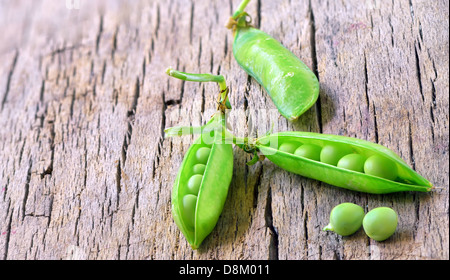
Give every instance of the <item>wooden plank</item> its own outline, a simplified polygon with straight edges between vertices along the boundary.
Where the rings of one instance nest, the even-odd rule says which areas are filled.
[[[343,1],[251,1],[247,9],[257,27],[270,34],[303,60],[319,77],[321,87],[319,101],[297,121],[290,123],[280,116],[265,91],[238,66],[232,55],[232,33],[223,26],[239,1],[111,1],[81,1],[79,7],[55,0],[6,3],[0,7],[0,60],[0,198],[0,259],[449,259],[448,174],[449,119],[448,108],[448,1]],[[228,198],[218,224],[199,250],[193,252],[172,220],[170,201],[173,180],[183,157],[195,137],[164,138],[164,128],[180,125],[200,125],[206,123],[214,111],[217,85],[177,81],[166,76],[164,70],[170,66],[180,70],[224,75],[231,90],[230,99],[233,109],[228,121],[235,135],[256,137],[270,131],[309,131],[351,136],[383,144],[399,154],[409,164],[437,187],[433,192],[372,195],[352,192],[286,172],[267,160],[246,166],[251,157],[235,147],[234,172]],[[362,230],[346,238],[321,231],[333,206],[346,201],[357,203],[367,211],[378,206],[392,206],[399,214],[399,228],[392,238],[382,243],[368,239]]]

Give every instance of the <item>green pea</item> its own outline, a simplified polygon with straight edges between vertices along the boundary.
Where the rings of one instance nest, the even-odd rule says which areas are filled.
[[[197,201],[197,196],[192,194],[188,194],[183,197],[183,199],[182,204],[183,208],[182,215],[185,223],[190,229],[194,228],[195,222],[195,209]]]
[[[193,194],[197,195],[203,178],[203,176],[199,174],[194,174],[196,175],[191,176],[187,184],[187,187],[190,193]]]
[[[320,161],[324,163],[336,166],[339,160],[344,156],[348,154],[352,153],[352,149],[350,146],[337,143],[333,144],[329,144],[324,146],[321,152],[320,157]]]
[[[208,160],[211,149],[206,147],[202,147],[198,149],[196,154],[196,158],[198,161],[198,163],[206,164]]]
[[[390,160],[385,157],[378,155],[373,155],[366,160],[364,166],[364,172],[367,174],[387,179],[388,180],[395,180],[397,176],[398,172],[397,166],[394,162]]]
[[[363,227],[366,234],[371,238],[377,241],[383,241],[390,237],[395,232],[397,227],[398,221],[397,213],[392,209],[388,207],[379,207],[372,210],[367,213],[363,220]]]
[[[333,208],[330,214],[330,221],[328,225],[322,229],[325,231],[333,231],[340,235],[345,236],[351,235],[357,231],[361,227],[364,216],[364,212],[363,208],[358,205],[351,203],[343,203],[338,205]]]
[[[193,173],[195,174],[199,174],[203,175],[205,171],[206,165],[204,164],[198,164],[194,165],[193,169]]]
[[[298,156],[304,157],[312,160],[319,161],[320,159],[321,146],[310,144],[305,144],[296,149],[294,154]]]
[[[286,143],[282,143],[279,147],[279,150],[283,152],[290,153],[288,154],[293,154],[296,149],[299,145],[298,143],[288,142],[284,142]]]
[[[367,158],[359,154],[349,154],[344,156],[338,161],[337,166],[337,167],[346,169],[358,172],[364,172],[364,164],[366,159]]]
[[[243,13],[246,3],[243,3],[234,14],[228,27],[234,29],[233,54],[238,64],[264,88],[281,114],[289,120],[295,120],[312,106],[316,101],[319,95],[319,82],[315,74],[296,56],[279,42],[268,34],[258,29],[251,27],[245,21],[245,14]]]

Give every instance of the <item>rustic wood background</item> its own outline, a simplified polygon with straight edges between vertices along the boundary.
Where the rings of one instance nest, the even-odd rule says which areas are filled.
[[[192,0],[106,1],[32,1],[0,1],[0,259],[449,259],[449,1],[404,0],[400,1],[331,1],[253,0],[247,9],[256,26],[275,37],[313,69],[319,77],[321,88],[318,103],[297,121],[290,123],[278,115],[264,90],[239,68],[232,55],[232,33],[223,27],[240,0],[220,1]],[[351,136],[383,144],[396,152],[437,188],[430,193],[405,193],[374,195],[352,192],[286,172],[266,160],[249,167],[244,164],[251,158],[235,146],[234,175],[223,213],[215,229],[198,251],[192,251],[172,220],[170,201],[173,180],[184,155],[194,137],[164,138],[164,129],[171,126],[204,124],[215,110],[216,85],[184,82],[170,78],[163,73],[167,66],[190,72],[219,73],[225,76],[231,90],[230,101],[236,113],[230,117],[230,127],[241,136],[263,134],[273,125],[277,131],[298,130]],[[362,230],[346,238],[320,231],[327,223],[330,210],[336,205],[346,201],[356,203],[368,210],[380,206],[393,207],[399,214],[398,231],[383,243],[370,240]]]

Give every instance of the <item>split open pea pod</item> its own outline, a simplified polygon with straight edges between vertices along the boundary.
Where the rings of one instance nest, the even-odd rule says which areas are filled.
[[[224,141],[226,122],[225,109],[232,109],[228,97],[229,90],[222,75],[186,73],[169,68],[165,71],[169,76],[186,81],[201,82],[216,82],[219,86],[218,104],[217,111],[207,123],[200,127],[173,127],[164,130],[166,137],[200,134],[184,156],[172,189],[172,215],[175,222],[193,249],[197,249],[203,241],[211,232],[216,225],[224,206],[233,173],[233,149],[230,143]]]
[[[202,134],[189,149],[185,155],[173,186],[172,197],[172,213],[175,222],[193,249],[197,249],[205,238],[209,235],[214,228],[222,211],[228,193],[228,189],[231,181],[233,169],[233,152],[231,144],[214,143],[210,144],[205,143],[202,139]],[[197,168],[202,164],[205,168]]]
[[[266,33],[256,28],[250,26],[246,20],[246,13],[243,11],[249,0],[244,0],[230,19],[228,27],[233,30],[234,35],[233,48],[233,53],[237,63],[265,89],[278,109],[281,115],[290,120],[295,120],[312,106],[316,101],[319,95],[319,83],[317,78],[313,72],[295,55],[275,39]]]
[[[185,73],[170,68],[165,72],[172,77],[187,81],[204,82],[217,82],[220,90],[218,97],[218,111],[207,124],[201,127],[176,127],[165,129],[166,137],[187,135],[200,133],[200,135],[188,150],[183,159],[173,186],[171,203],[173,219],[193,249],[197,249],[214,228],[221,214],[226,200],[233,171],[233,151],[231,143],[223,141],[226,123],[225,110],[231,108],[228,97],[229,90],[222,75]]]
[[[384,146],[367,141],[350,137],[304,132],[283,132],[258,138],[255,147],[271,161],[285,170],[310,178],[322,181],[331,185],[361,192],[379,194],[406,191],[415,191],[426,192],[432,190],[432,184],[416,172],[403,160],[396,154]],[[298,149],[303,146],[311,146],[315,147],[313,155],[287,152],[279,149],[280,146],[286,146],[286,142]],[[348,155],[357,155],[353,159]],[[343,160],[344,164],[340,164]]]

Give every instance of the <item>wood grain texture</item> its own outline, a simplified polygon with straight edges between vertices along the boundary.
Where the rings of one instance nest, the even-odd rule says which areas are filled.
[[[318,76],[321,88],[318,103],[292,124],[280,116],[265,91],[238,66],[232,55],[232,33],[223,26],[240,1],[79,1],[42,1],[3,1],[0,5],[0,193],[0,259],[449,259],[449,70],[448,1],[403,0],[399,1],[286,1],[252,1],[247,9],[255,25],[281,42],[308,65]],[[192,251],[171,217],[170,197],[174,176],[194,137],[164,138],[164,129],[172,126],[205,124],[216,108],[217,85],[185,82],[169,78],[163,71],[169,66],[183,71],[223,74],[231,90],[230,101],[234,109],[230,117],[230,126],[236,135],[262,135],[272,127],[276,131],[300,130],[351,136],[382,144],[396,152],[412,167],[436,186],[431,193],[400,193],[385,195],[370,195],[341,189],[284,171],[266,160],[247,167],[249,156],[235,146],[234,175],[224,210],[215,229],[198,251]],[[379,206],[393,207],[399,214],[398,231],[384,243],[371,240],[361,230],[351,237],[343,237],[320,231],[328,222],[328,214],[335,205],[347,201],[359,204],[367,211]]]

